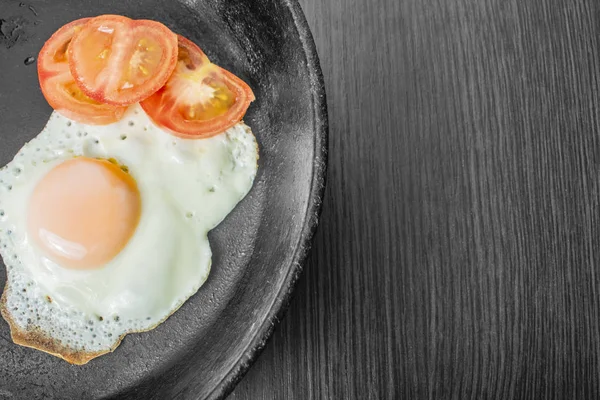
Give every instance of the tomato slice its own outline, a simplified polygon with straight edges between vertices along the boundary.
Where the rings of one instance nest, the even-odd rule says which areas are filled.
[[[141,105],[150,118],[158,125],[170,131],[177,136],[185,138],[206,138],[220,133],[240,122],[250,104],[255,98],[251,88],[243,81],[233,74],[211,63],[208,58],[198,46],[182,36],[178,36],[178,59],[176,68],[164,87],[148,98],[142,101]]]
[[[68,63],[67,50],[73,37],[91,18],[86,18],[77,20],[65,25],[52,35],[40,51],[38,58],[38,75],[41,89],[44,96],[52,108],[68,118],[86,124],[102,125],[115,122],[122,118],[126,108],[103,104],[93,100],[87,96],[80,90],[71,74]]]
[[[90,20],[74,38],[68,50],[70,69],[78,84],[88,96],[100,102],[117,105],[129,105],[140,101],[151,95],[163,86],[173,71],[177,61],[177,36],[165,26],[159,22],[147,20],[132,20],[126,17],[114,15],[103,15]]]

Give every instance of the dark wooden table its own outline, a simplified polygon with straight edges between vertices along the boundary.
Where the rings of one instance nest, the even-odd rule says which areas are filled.
[[[595,0],[300,0],[317,42],[326,81],[330,118],[330,156],[327,193],[320,226],[310,258],[290,308],[261,357],[229,398],[234,399],[600,399],[600,197],[600,3]]]

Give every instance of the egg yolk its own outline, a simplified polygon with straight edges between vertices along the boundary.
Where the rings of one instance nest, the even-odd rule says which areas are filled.
[[[28,232],[35,242],[50,259],[65,268],[85,270],[100,268],[115,257],[125,246],[133,234],[139,222],[141,210],[141,198],[135,180],[118,166],[108,161],[82,157],[78,157],[56,166],[37,184],[30,200],[28,214]]]

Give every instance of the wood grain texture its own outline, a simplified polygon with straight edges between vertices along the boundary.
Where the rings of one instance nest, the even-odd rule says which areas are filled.
[[[290,308],[261,357],[229,398],[233,399],[600,399],[600,271],[600,214],[599,79],[600,3],[594,0],[378,0],[300,0],[316,40],[326,81],[330,118],[330,159],[327,191],[321,223],[310,258]]]

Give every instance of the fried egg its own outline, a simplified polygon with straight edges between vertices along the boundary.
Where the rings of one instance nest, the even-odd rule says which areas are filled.
[[[93,358],[114,350],[125,334],[153,329],[180,307],[206,281],[211,265],[211,251],[207,233],[226,217],[251,188],[257,171],[258,147],[249,127],[241,123],[214,137],[200,140],[180,139],[156,127],[138,105],[133,105],[120,122],[103,126],[91,126],[77,123],[54,112],[42,132],[22,148],[11,162],[0,171],[0,251],[7,269],[7,281],[0,305],[2,314],[9,324],[14,342],[50,353],[75,364],[84,364]]]

